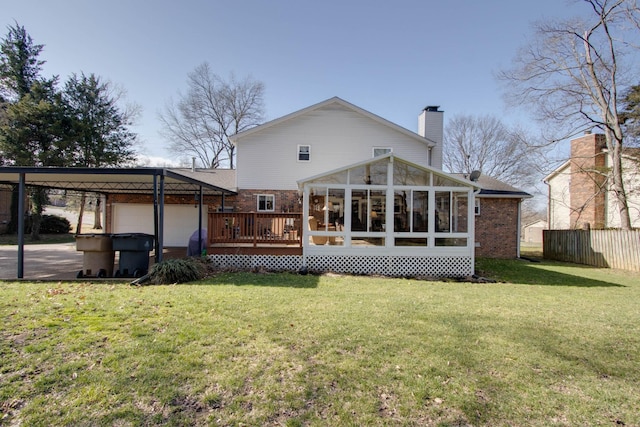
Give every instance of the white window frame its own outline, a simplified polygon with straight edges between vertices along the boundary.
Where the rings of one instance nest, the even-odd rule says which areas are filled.
[[[375,157],[373,158],[380,156],[393,152],[393,148],[391,147],[373,147],[372,150],[372,157]],[[376,150],[384,150],[384,152],[379,154],[376,154]]]
[[[480,198],[479,200],[476,196],[475,200],[475,204],[474,209],[475,216],[479,216],[480,214]]]
[[[258,194],[256,198],[257,202],[256,208],[257,212],[274,212],[275,210],[275,195],[273,194]],[[263,198],[265,207],[268,206],[268,202],[270,199],[271,203],[271,209],[261,209],[260,206],[261,202],[261,198]]]
[[[300,162],[310,162],[311,160],[311,145],[304,144],[306,145],[298,145],[297,148],[297,161]],[[303,147],[307,147],[308,151],[305,153],[308,157],[308,159],[301,159],[301,155],[304,154],[300,151]]]

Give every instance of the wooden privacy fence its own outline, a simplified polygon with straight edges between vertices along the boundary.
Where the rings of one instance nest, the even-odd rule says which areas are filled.
[[[549,259],[589,265],[599,267],[604,267],[636,271],[640,271],[640,230],[543,230],[543,251],[545,259]]]

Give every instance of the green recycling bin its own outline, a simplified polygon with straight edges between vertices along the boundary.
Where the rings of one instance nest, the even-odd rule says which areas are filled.
[[[121,233],[112,235],[113,251],[119,251],[119,264],[118,269],[113,276],[117,277],[141,277],[148,273],[149,263],[149,254],[154,246],[154,236],[142,233]]]
[[[77,251],[83,251],[83,269],[76,274],[77,278],[90,277],[106,278],[113,276],[114,262],[114,258],[115,252],[112,245],[112,236],[109,234],[81,234],[75,236],[76,240],[76,247]]]

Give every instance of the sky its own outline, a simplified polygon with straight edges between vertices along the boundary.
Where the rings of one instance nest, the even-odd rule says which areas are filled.
[[[156,162],[175,158],[164,149],[167,144],[161,136],[158,114],[169,101],[186,88],[187,74],[204,62],[208,62],[214,72],[225,79],[233,72],[239,79],[249,76],[265,84],[265,110],[267,119],[274,119],[336,96],[412,131],[417,131],[417,117],[425,106],[438,104],[445,115],[445,121],[457,114],[496,115],[509,124],[530,125],[526,112],[506,109],[502,97],[503,86],[494,78],[496,72],[509,66],[518,49],[531,37],[531,24],[536,21],[573,16],[584,10],[584,6],[562,0],[328,0],[318,1],[296,0],[112,0],[99,2],[94,0],[0,0],[0,34],[6,35],[8,27],[17,23],[25,27],[35,43],[45,45],[40,57],[45,61],[43,76],[59,75],[63,83],[71,73],[93,73],[123,88],[128,102],[138,104],[143,110],[134,128],[141,140],[140,151]]]

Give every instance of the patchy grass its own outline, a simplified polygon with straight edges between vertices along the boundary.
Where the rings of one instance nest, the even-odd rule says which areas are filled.
[[[639,323],[640,275],[555,263],[478,260],[479,269],[502,283],[478,284],[364,277],[229,273],[188,285],[136,287],[99,283],[2,283],[0,341],[0,424],[14,425],[354,425],[507,426],[640,425]]]
[[[520,250],[521,256],[526,257],[539,259],[543,259],[543,250],[542,243],[533,243],[521,242],[520,246]]]
[[[75,238],[74,234],[70,233],[64,234],[41,234],[40,237],[42,239],[36,241],[32,240],[30,234],[25,234],[24,241],[25,245],[34,244],[43,244],[66,243],[75,242]],[[2,234],[0,237],[0,245],[18,245],[18,238],[17,234]]]

